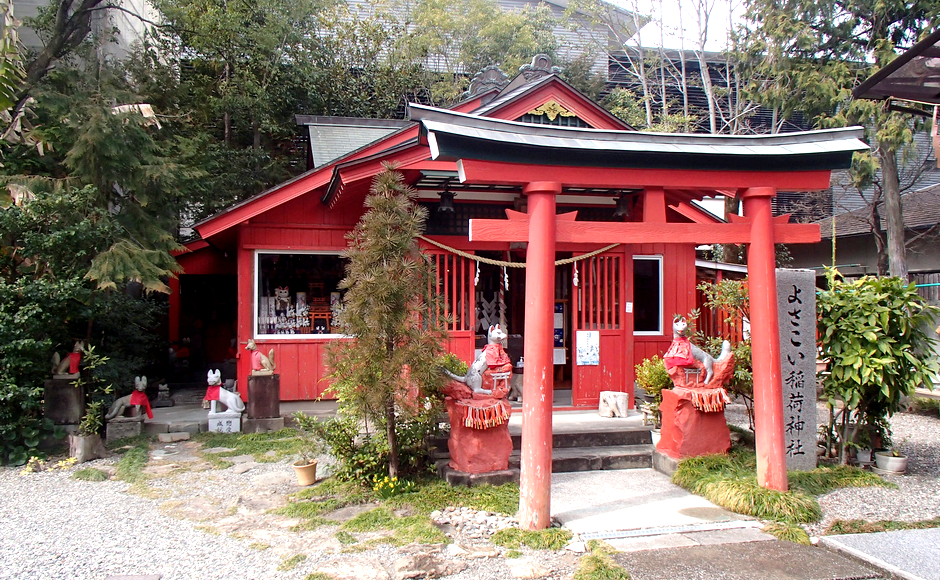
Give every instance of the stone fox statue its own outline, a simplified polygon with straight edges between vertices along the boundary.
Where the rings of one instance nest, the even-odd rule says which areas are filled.
[[[702,363],[706,374],[703,384],[708,385],[713,377],[716,359],[690,342],[686,334],[689,325],[684,317],[677,317],[673,322],[674,338],[673,342],[663,358],[668,367],[673,366],[689,366],[696,360]],[[718,361],[726,361],[731,355],[731,345],[727,340],[722,343],[722,349]]]
[[[474,393],[487,395],[491,395],[493,391],[482,388],[483,382],[483,372],[489,368],[486,349],[484,349],[470,365],[465,376],[461,377],[456,375],[445,369],[442,370],[452,379],[466,384]],[[504,331],[500,329],[500,325],[494,325],[489,327],[488,334],[488,345],[500,345],[507,337]]]
[[[127,407],[138,405],[144,406],[149,419],[153,417],[148,400],[145,393],[148,384],[146,375],[141,377],[135,377],[135,391],[130,394],[120,398],[116,399],[105,416],[106,420],[110,420],[122,415]]]

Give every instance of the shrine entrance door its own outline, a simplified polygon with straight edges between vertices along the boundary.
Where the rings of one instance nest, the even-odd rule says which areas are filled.
[[[574,305],[571,310],[573,334],[572,351],[572,402],[574,406],[597,406],[600,392],[605,390],[629,392],[632,400],[632,390],[625,386],[627,365],[632,363],[632,342],[627,338],[632,336],[632,316],[626,316],[628,273],[623,245],[617,249],[577,262],[577,268],[572,268],[572,285]]]

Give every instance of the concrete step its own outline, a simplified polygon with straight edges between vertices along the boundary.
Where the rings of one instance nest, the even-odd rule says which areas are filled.
[[[552,444],[553,449],[606,447],[617,446],[646,445],[651,444],[650,426],[612,430],[587,430],[580,432],[553,433]],[[447,453],[447,437],[433,437],[428,439],[428,449]],[[521,449],[521,435],[512,435],[513,449],[517,450]]]
[[[552,456],[552,473],[587,471],[646,468],[652,467],[652,458],[653,446],[649,444],[639,444],[635,445],[622,445],[591,447],[570,447],[553,449]],[[519,450],[514,450],[510,457],[510,468],[518,468],[520,464],[521,454]]]

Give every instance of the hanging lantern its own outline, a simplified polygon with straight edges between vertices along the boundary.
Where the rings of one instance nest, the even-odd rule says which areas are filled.
[[[613,215],[616,217],[621,217],[625,218],[630,216],[632,195],[627,192],[621,192],[617,198],[615,198],[616,203],[616,207]]]
[[[445,185],[444,189],[440,194],[440,202],[437,211],[440,212],[445,212],[454,213],[454,202],[455,194],[449,190],[449,180]]]

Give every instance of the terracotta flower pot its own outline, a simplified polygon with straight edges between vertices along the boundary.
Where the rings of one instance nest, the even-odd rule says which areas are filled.
[[[905,456],[895,456],[889,452],[875,452],[875,463],[877,468],[884,471],[898,473],[902,473],[906,472],[908,458]]]
[[[317,460],[314,459],[309,462],[305,460],[300,460],[294,463],[293,466],[297,477],[298,485],[303,486],[309,486],[316,482],[316,476]]]

